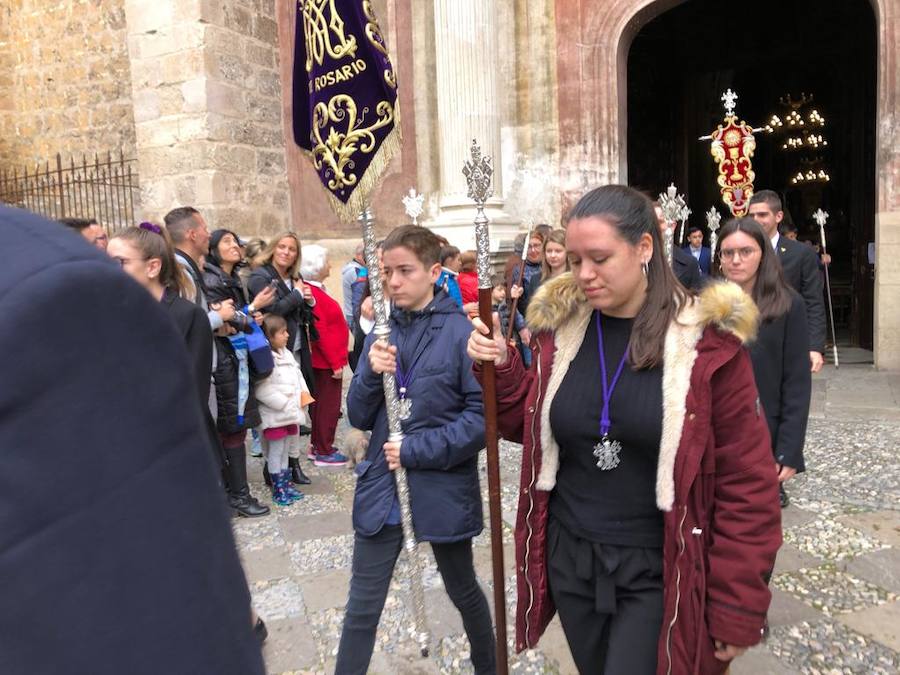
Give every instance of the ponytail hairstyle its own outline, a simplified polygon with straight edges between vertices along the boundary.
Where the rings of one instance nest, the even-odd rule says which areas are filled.
[[[120,239],[128,243],[140,252],[144,260],[156,258],[161,261],[159,280],[164,287],[180,295],[193,294],[193,285],[188,279],[182,268],[175,259],[174,246],[166,227],[147,222],[143,222],[139,225],[127,228],[114,235],[112,239]]]
[[[632,188],[621,185],[607,185],[592,190],[583,196],[568,215],[568,220],[596,217],[615,228],[619,236],[632,246],[636,246],[645,233],[652,237],[653,253],[648,263],[646,299],[634,320],[629,345],[629,361],[634,370],[662,366],[665,339],[670,325],[683,305],[687,304],[692,296],[677,280],[666,258],[653,203],[647,196]]]

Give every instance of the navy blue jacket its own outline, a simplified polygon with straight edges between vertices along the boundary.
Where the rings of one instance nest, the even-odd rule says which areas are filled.
[[[401,447],[401,463],[407,470],[414,527],[419,540],[443,543],[463,540],[478,535],[483,528],[483,521],[477,462],[477,454],[484,446],[484,425],[481,386],[474,377],[471,360],[466,353],[466,344],[472,325],[445,291],[439,290],[427,309],[411,314],[395,309],[391,322],[391,342],[402,346],[401,363],[414,371],[407,395],[412,401],[412,415],[402,424],[405,437]],[[384,456],[383,447],[388,435],[386,410],[381,376],[372,372],[368,359],[368,352],[374,337],[368,336],[349,390],[347,402],[349,422],[356,428],[372,431],[366,458],[356,466],[357,480],[353,512],[354,529],[361,534],[369,537],[381,530],[390,514],[395,497],[395,483]],[[421,333],[422,339],[417,343],[415,332]]]
[[[5,675],[72,673],[149,675],[172,674],[263,675],[264,669],[259,646],[251,629],[250,597],[234,544],[225,503],[209,451],[193,373],[185,343],[165,309],[106,256],[73,231],[20,210],[0,207],[0,236],[5,261],[0,268],[0,314],[9,320],[0,334],[0,636],[0,670]]]

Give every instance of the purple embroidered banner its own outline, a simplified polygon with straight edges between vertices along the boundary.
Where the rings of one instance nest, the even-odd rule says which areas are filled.
[[[335,212],[343,221],[350,222],[356,219],[391,159],[399,149],[401,140],[395,76],[379,26],[375,18],[371,0],[298,0],[297,7],[293,72],[293,127],[295,142],[308,152]]]

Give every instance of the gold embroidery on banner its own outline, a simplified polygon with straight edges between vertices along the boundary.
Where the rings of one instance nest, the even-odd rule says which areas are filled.
[[[313,161],[316,169],[321,170],[326,165],[325,175],[329,177],[328,187],[333,193],[355,185],[358,179],[353,171],[356,167],[352,156],[357,152],[368,154],[375,150],[376,141],[374,132],[394,122],[394,109],[389,101],[380,101],[376,107],[377,120],[369,126],[365,126],[365,117],[370,109],[364,108],[359,119],[357,106],[351,95],[339,94],[330,99],[327,105],[323,102],[316,105],[313,112],[313,123],[311,135]],[[340,132],[333,126],[329,129],[327,139],[323,140],[320,132],[329,123],[346,123],[346,132]]]
[[[363,10],[368,22],[365,28],[366,35],[370,43],[380,52],[384,55],[387,61],[388,67],[383,74],[383,78],[387,85],[393,89],[397,87],[396,80],[382,33],[379,25],[372,9],[371,0],[363,0]]]
[[[356,36],[346,36],[344,32],[344,23],[337,11],[334,0],[299,0],[303,18],[307,52],[306,67],[307,73],[312,70],[313,62],[321,66],[326,54],[334,59],[355,55],[357,48]],[[326,14],[330,14],[330,21],[326,18]]]

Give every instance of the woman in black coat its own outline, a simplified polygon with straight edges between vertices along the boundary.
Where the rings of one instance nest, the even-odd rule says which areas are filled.
[[[242,411],[240,407],[240,359],[231,336],[249,331],[253,316],[258,310],[272,302],[274,295],[272,289],[265,288],[255,295],[250,305],[237,270],[243,256],[237,235],[222,228],[212,233],[204,271],[204,282],[209,302],[216,303],[231,299],[239,313],[222,327],[225,334],[216,334],[217,364],[213,375],[216,389],[217,415],[216,423],[227,462],[226,468],[230,503],[238,514],[248,517],[264,516],[270,510],[258,502],[250,493],[246,472],[246,452],[245,443],[247,430],[258,426],[261,422],[254,391],[254,382],[268,375],[254,371],[252,360],[248,359],[249,375],[247,398]],[[242,311],[245,305],[249,315]]]
[[[750,349],[756,383],[768,423],[781,489],[781,503],[784,508],[789,502],[783,483],[805,468],[803,453],[811,395],[811,377],[808,359],[808,336],[805,305],[802,298],[785,281],[781,267],[763,230],[752,218],[732,219],[720,230],[717,249],[713,263],[720,265],[723,276],[741,286],[754,300],[760,309],[760,325],[757,339]]]
[[[222,467],[222,459],[213,421],[209,409],[209,400],[213,354],[213,338],[206,313],[193,303],[181,297],[180,293],[186,286],[187,282],[180,266],[175,262],[173,248],[166,232],[162,227],[149,223],[143,223],[138,227],[131,227],[117,234],[110,240],[107,252],[121,265],[124,271],[152,294],[168,312],[183,338],[190,356],[197,398],[206,426],[211,453],[217,466]]]
[[[273,285],[275,290],[275,301],[261,310],[265,313],[274,313],[286,319],[289,335],[288,347],[293,352],[312,394],[314,378],[311,355],[310,341],[319,339],[314,324],[313,309],[315,302],[310,291],[303,282],[299,272],[301,245],[299,239],[294,233],[285,232],[273,238],[262,252],[253,262],[254,269],[249,278],[248,287],[251,294],[260,293],[266,286]]]

